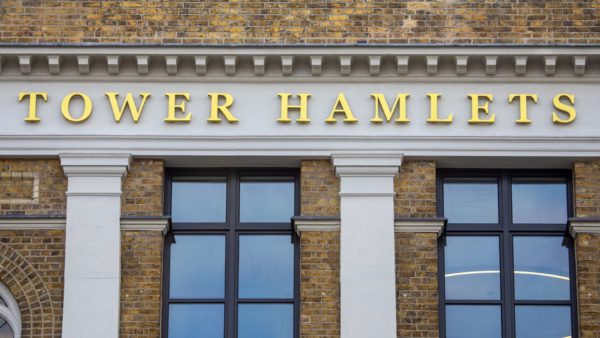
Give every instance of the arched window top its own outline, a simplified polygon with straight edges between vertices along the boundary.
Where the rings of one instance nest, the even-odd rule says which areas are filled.
[[[9,289],[4,284],[0,283],[0,338],[20,338],[22,326],[20,313],[18,305],[15,299]]]

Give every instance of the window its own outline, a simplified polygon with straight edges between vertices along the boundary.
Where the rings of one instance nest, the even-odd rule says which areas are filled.
[[[9,290],[5,285],[0,283],[0,338],[20,338],[22,326],[20,312],[16,301]]]
[[[567,232],[567,221],[570,214],[570,173],[566,171],[440,171],[438,177],[438,213],[448,219],[446,231],[440,242],[440,304],[441,338],[530,338],[541,337],[564,338],[577,336],[574,273],[572,241]]]
[[[293,338],[298,336],[298,256],[298,246],[291,225],[291,218],[298,213],[298,186],[297,173],[292,170],[227,170],[198,171],[190,170],[171,170],[166,173],[166,213],[172,216],[172,231],[165,245],[165,289],[163,313],[163,337],[176,338],[255,338]]]

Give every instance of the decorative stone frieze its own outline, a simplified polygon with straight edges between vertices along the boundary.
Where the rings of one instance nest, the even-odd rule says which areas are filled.
[[[303,78],[312,76],[335,77],[341,76],[358,77],[383,77],[408,76],[412,77],[461,76],[518,76],[522,77],[569,76],[591,76],[600,77],[600,69],[595,62],[600,54],[600,48],[500,47],[487,48],[467,47],[329,47],[278,47],[252,48],[246,47],[235,49],[220,47],[117,47],[101,48],[82,46],[61,48],[51,47],[7,47],[0,50],[0,58],[3,62],[0,76],[12,76],[26,74],[33,76],[88,74],[101,77],[110,75],[117,76],[147,75],[158,77],[166,75],[173,76],[190,77],[209,74],[213,76],[257,76],[280,77],[287,76]],[[152,59],[163,60],[163,62],[148,62]],[[271,59],[278,62],[266,62]]]

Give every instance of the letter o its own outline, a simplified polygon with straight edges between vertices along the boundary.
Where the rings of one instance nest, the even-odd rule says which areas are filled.
[[[79,123],[83,122],[89,118],[91,114],[92,110],[92,102],[89,96],[83,93],[79,92],[73,92],[64,97],[61,106],[61,110],[64,118],[70,122],[75,123]],[[83,112],[79,118],[75,118],[71,115],[69,107],[71,100],[74,96],[78,96],[82,98],[84,103],[84,107]]]

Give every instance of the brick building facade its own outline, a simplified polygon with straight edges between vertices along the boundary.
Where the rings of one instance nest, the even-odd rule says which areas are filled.
[[[0,302],[0,318],[8,322],[14,337],[177,337],[176,323],[176,306],[223,305],[221,329],[206,336],[260,338],[254,326],[244,337],[243,306],[261,303],[293,307],[289,326],[290,338],[419,337],[452,337],[451,308],[470,306],[469,299],[451,298],[448,279],[463,274],[498,274],[498,298],[476,299],[503,310],[497,337],[529,338],[519,310],[541,306],[569,308],[568,328],[572,337],[600,337],[600,151],[592,117],[580,122],[596,104],[591,101],[600,76],[600,4],[593,1],[490,2],[486,1],[337,1],[7,1],[0,2],[0,87],[0,99],[7,103],[5,115],[21,113],[0,132],[0,280],[18,304],[18,329],[3,311],[11,306]],[[242,297],[242,240],[262,233],[293,238],[293,295]],[[573,289],[567,298],[518,299],[517,245],[505,243],[526,236],[564,237],[569,271],[535,270],[524,274],[560,279]],[[174,248],[181,236],[225,238],[224,291],[216,296],[174,296],[178,252]],[[496,183],[497,214],[493,229],[472,230],[452,218],[446,184]],[[295,182],[291,223],[249,221],[243,224],[243,182]],[[543,223],[543,229],[517,229],[516,185],[564,184],[565,218]],[[478,271],[450,272],[448,237],[503,237],[497,267],[470,267]],[[138,121],[132,106],[119,112],[105,100],[111,92],[132,93],[135,106],[148,90],[147,113]],[[227,188],[212,191],[209,198],[175,191],[176,183],[224,183]],[[202,220],[183,199],[198,200],[212,209],[197,209],[210,215],[222,193],[223,219]],[[386,107],[376,97],[409,90],[416,91]],[[106,328],[89,324],[88,317],[107,312]],[[295,97],[287,107],[280,101],[288,91]],[[273,99],[256,102],[268,89]],[[528,90],[529,98],[508,97]],[[376,124],[382,111],[389,123]],[[303,102],[300,94],[310,92],[310,101]],[[89,244],[79,236],[84,226]],[[502,122],[509,113],[515,125]],[[461,201],[476,205],[480,197]],[[68,94],[83,99],[71,104]],[[251,115],[239,111],[252,106]],[[201,273],[194,282],[205,283]],[[183,129],[195,122],[196,130]],[[273,106],[276,114],[264,116]],[[85,306],[101,299],[99,306]],[[401,117],[390,122],[397,110]],[[178,202],[187,210],[174,209]],[[482,210],[468,209],[475,216]]]

